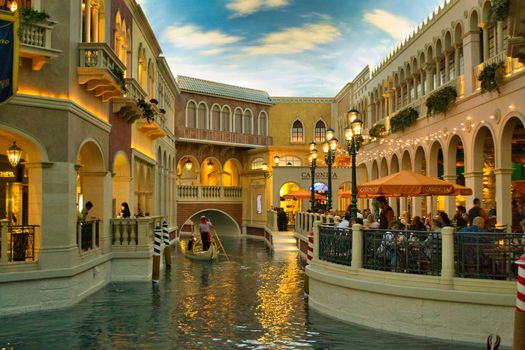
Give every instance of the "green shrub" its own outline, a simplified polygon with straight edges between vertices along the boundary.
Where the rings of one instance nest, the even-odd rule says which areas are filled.
[[[431,94],[427,99],[425,104],[428,110],[427,116],[431,116],[435,113],[446,113],[449,108],[454,102],[457,96],[457,93],[455,88],[451,86],[447,86]]]
[[[399,131],[404,131],[405,128],[410,126],[414,124],[419,116],[418,111],[412,107],[409,107],[399,112],[396,116],[395,116],[390,119],[390,129],[392,133]]]
[[[491,92],[495,90],[500,94],[500,87],[502,83],[504,74],[504,62],[500,62],[498,63],[494,63],[486,65],[483,69],[479,75],[478,79],[481,83],[481,93],[487,92]]]

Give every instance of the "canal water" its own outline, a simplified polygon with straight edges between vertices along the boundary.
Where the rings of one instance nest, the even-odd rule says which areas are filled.
[[[27,349],[395,349],[477,349],[483,348],[387,333],[334,320],[308,309],[303,293],[304,270],[296,253],[271,254],[263,242],[235,238],[223,240],[231,261],[223,257],[214,263],[189,260],[183,257],[180,245],[174,255],[171,271],[163,271],[159,285],[147,283],[113,283],[75,306],[64,310],[40,312],[17,316],[0,317],[0,348]],[[26,297],[32,297],[29,290]]]

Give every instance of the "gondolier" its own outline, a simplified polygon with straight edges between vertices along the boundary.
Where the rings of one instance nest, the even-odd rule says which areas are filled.
[[[213,226],[207,221],[205,214],[201,217],[201,222],[199,226],[203,248],[203,252],[209,249],[210,248],[211,240],[211,227],[209,226]]]

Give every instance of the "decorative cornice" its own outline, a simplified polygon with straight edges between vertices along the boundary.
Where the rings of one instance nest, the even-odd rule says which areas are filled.
[[[61,110],[73,113],[74,114],[97,127],[100,128],[109,133],[111,129],[111,124],[99,118],[85,109],[74,101],[66,99],[41,96],[35,95],[18,94],[10,100],[9,104],[23,106],[44,108],[48,109]]]
[[[288,103],[292,104],[301,103],[310,103],[314,104],[325,103],[334,103],[336,99],[329,97],[271,97],[270,95],[270,99],[275,103]]]

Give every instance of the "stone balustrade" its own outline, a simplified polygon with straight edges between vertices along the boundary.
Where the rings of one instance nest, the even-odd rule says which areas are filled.
[[[153,231],[155,226],[161,226],[163,219],[161,216],[154,216],[150,217],[146,217],[119,219],[110,219],[112,250],[126,250],[130,248],[133,250],[140,246],[149,250],[153,242]]]
[[[239,144],[260,145],[264,146],[268,146],[273,144],[273,140],[271,136],[267,136],[248,134],[238,133],[226,131],[212,130],[192,128],[185,128],[182,137],[191,139],[206,140],[223,142]]]
[[[198,200],[207,201],[211,200],[214,201],[226,200],[237,201],[242,201],[242,187],[230,186],[205,186],[179,185],[178,188],[178,195],[179,199],[183,200],[200,201]]]

